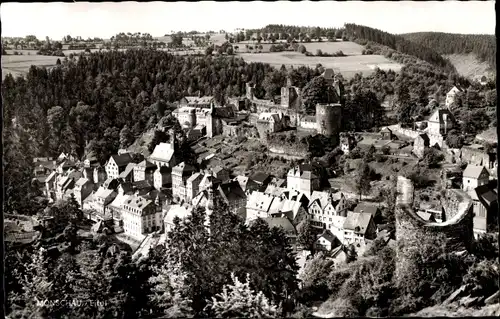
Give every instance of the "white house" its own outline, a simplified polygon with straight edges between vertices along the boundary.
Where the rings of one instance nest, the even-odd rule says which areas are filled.
[[[478,166],[470,164],[466,167],[463,173],[462,185],[462,189],[467,192],[473,190],[482,185],[488,184],[490,175],[487,170],[484,166]]]

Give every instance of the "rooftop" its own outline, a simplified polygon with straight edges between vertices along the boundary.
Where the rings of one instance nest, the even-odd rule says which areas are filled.
[[[484,166],[480,166],[469,164],[466,168],[463,173],[463,177],[478,179],[483,172],[484,170],[487,174],[487,171],[485,167]]]
[[[118,167],[126,166],[128,164],[133,161],[132,156],[129,154],[131,153],[123,153],[125,154],[117,155],[119,154],[111,155],[111,157],[114,161]]]
[[[348,212],[348,214],[343,226],[344,229],[354,231],[357,233],[365,234],[367,230],[369,224],[372,218],[372,214],[368,213],[364,213]]]

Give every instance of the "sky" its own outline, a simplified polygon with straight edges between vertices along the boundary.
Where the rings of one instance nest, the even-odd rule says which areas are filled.
[[[328,27],[341,27],[346,23],[360,24],[396,34],[428,31],[469,34],[494,34],[496,22],[495,11],[495,1],[469,1],[465,2],[451,1],[440,2],[436,1],[414,2],[410,1],[392,2],[379,1],[369,2],[358,1],[340,2],[330,1],[310,2],[290,2],[286,1],[266,2],[224,2],[205,1],[201,2],[121,2],[117,3],[109,2],[91,3],[87,2],[67,3],[6,3],[0,5],[0,15],[2,26],[2,37],[22,37],[32,34],[43,40],[47,35],[50,39],[59,40],[66,35],[87,37],[98,37],[106,39],[121,32],[135,32],[148,33],[155,37],[160,37],[172,31],[215,31],[224,30],[231,32],[237,28],[259,28],[269,24],[277,24]]]

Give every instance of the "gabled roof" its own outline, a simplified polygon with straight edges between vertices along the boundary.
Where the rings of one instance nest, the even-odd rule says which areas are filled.
[[[150,155],[150,159],[153,159],[165,162],[170,162],[174,153],[173,147],[172,147],[171,143],[161,143],[157,145],[156,145],[154,149],[152,154]]]
[[[111,155],[111,157],[114,161],[118,167],[122,167],[133,161],[132,157],[131,157],[130,153],[123,153],[125,154],[117,155],[119,154]]]
[[[206,104],[211,102],[215,99],[214,98],[213,96],[205,96],[201,97],[195,96],[186,96],[184,97],[189,104]]]
[[[487,209],[496,203],[498,203],[498,196],[496,190],[497,189],[493,187],[493,188],[486,184],[478,187],[475,189],[475,193],[476,193],[479,200]]]
[[[264,192],[264,193],[269,194],[275,196],[279,196],[283,194],[287,189],[286,188],[278,187],[272,184],[269,184],[266,188]]]
[[[187,179],[187,183],[192,183],[197,180],[200,180],[200,183],[203,178],[203,175],[202,174],[198,172],[198,173],[193,174],[192,176]]]
[[[104,199],[109,197],[110,196],[114,193],[114,190],[110,189],[107,189],[100,187],[94,195],[94,197],[100,198],[104,198]]]
[[[384,127],[380,132],[381,133],[386,133],[384,132],[392,133],[392,129],[391,131],[388,127]]]
[[[261,192],[253,191],[255,192],[251,193],[247,200],[247,206],[246,204],[247,209],[251,209],[268,212],[270,208],[271,204],[275,197]]]
[[[236,176],[233,180],[238,182],[243,191],[247,191],[249,185],[257,186],[257,184],[252,180],[245,176],[239,175],[240,176]]]
[[[299,165],[291,169],[288,173],[288,175],[299,176],[302,178],[311,179],[317,178],[317,177],[313,172],[313,170],[312,165],[308,164],[299,164]]]
[[[137,165],[134,163],[128,163],[125,169],[122,173],[119,174],[119,178],[125,178],[130,174],[132,173],[134,168]]]
[[[318,240],[319,238],[323,238],[325,239],[331,243],[334,243],[337,239],[337,237],[331,233],[331,231],[326,229],[319,237]]]
[[[78,179],[75,184],[75,188],[81,187],[91,180],[88,179],[86,178],[81,177],[83,178]]]
[[[256,172],[250,176],[250,179],[256,182],[260,183],[264,183],[270,176],[270,175],[260,171]]]
[[[364,213],[348,212],[348,214],[343,226],[344,230],[350,230],[364,235],[366,232],[370,222],[372,219],[372,214],[368,213]]]
[[[110,206],[112,206],[116,208],[121,208],[124,202],[128,199],[129,199],[130,195],[124,194],[122,195],[118,194],[114,200],[110,203]]]
[[[354,212],[357,213],[367,213],[372,215],[374,217],[378,210],[378,208],[376,205],[364,202],[361,202],[355,207]]]
[[[451,121],[455,122],[455,118],[451,112],[447,109],[439,108],[433,112],[429,118],[429,121],[432,122],[439,122],[440,124],[444,124],[444,117],[447,116],[447,118]]]
[[[469,164],[466,168],[463,173],[463,177],[478,179],[483,172],[484,171],[489,174],[484,166],[480,166]]]
[[[183,162],[173,167],[172,172],[181,175],[189,175],[190,173],[195,171],[195,168],[192,166]]]
[[[228,201],[232,201],[241,200],[246,198],[246,194],[245,193],[241,188],[238,182],[236,181],[231,181],[221,184],[219,187],[220,191],[221,191]]]
[[[328,193],[327,192],[313,191],[309,203],[309,208],[314,202],[318,202],[318,203],[323,210],[326,206],[327,206],[331,199],[331,195]]]
[[[275,227],[281,227],[286,233],[291,234],[296,234],[296,230],[295,228],[288,218],[280,217],[267,217],[269,218],[264,218],[264,219],[268,224],[270,228]]]

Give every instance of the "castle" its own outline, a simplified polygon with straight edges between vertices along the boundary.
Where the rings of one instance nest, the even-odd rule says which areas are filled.
[[[303,102],[300,89],[292,85],[292,81],[289,75],[286,86],[281,88],[281,95],[279,99],[269,100],[255,98],[255,85],[251,83],[246,83],[246,98],[250,101],[251,112],[259,114],[266,114],[265,119],[261,117],[256,121],[257,128],[262,137],[263,133],[272,132],[276,132],[278,127],[293,127],[299,129],[311,131],[331,137],[338,137],[341,128],[342,106],[344,91],[343,85],[338,78],[328,83],[334,86],[337,103],[320,103],[316,105],[316,116],[305,115],[301,110]],[[325,77],[325,73],[331,75],[333,71],[329,69],[329,73],[325,72],[321,76]]]
[[[255,97],[255,85],[251,83],[246,83],[246,92],[245,96],[254,119],[252,123],[257,129],[261,138],[265,138],[268,133],[273,133],[289,128],[295,128],[321,134],[334,138],[338,141],[338,135],[341,127],[342,105],[344,90],[341,80],[333,77],[333,70],[329,69],[321,75],[327,80],[328,84],[334,87],[336,103],[321,103],[316,105],[316,116],[307,115],[302,112],[303,103],[300,88],[293,86],[291,77],[288,76],[286,86],[281,88],[281,95],[272,100],[259,99]],[[241,98],[223,107],[216,107],[214,97],[186,97],[180,100],[180,106],[172,112],[186,132],[189,138],[196,139],[203,136],[212,137],[220,134],[233,135],[235,123],[239,123],[236,112],[243,107]],[[231,130],[227,129],[228,125],[232,125]]]

